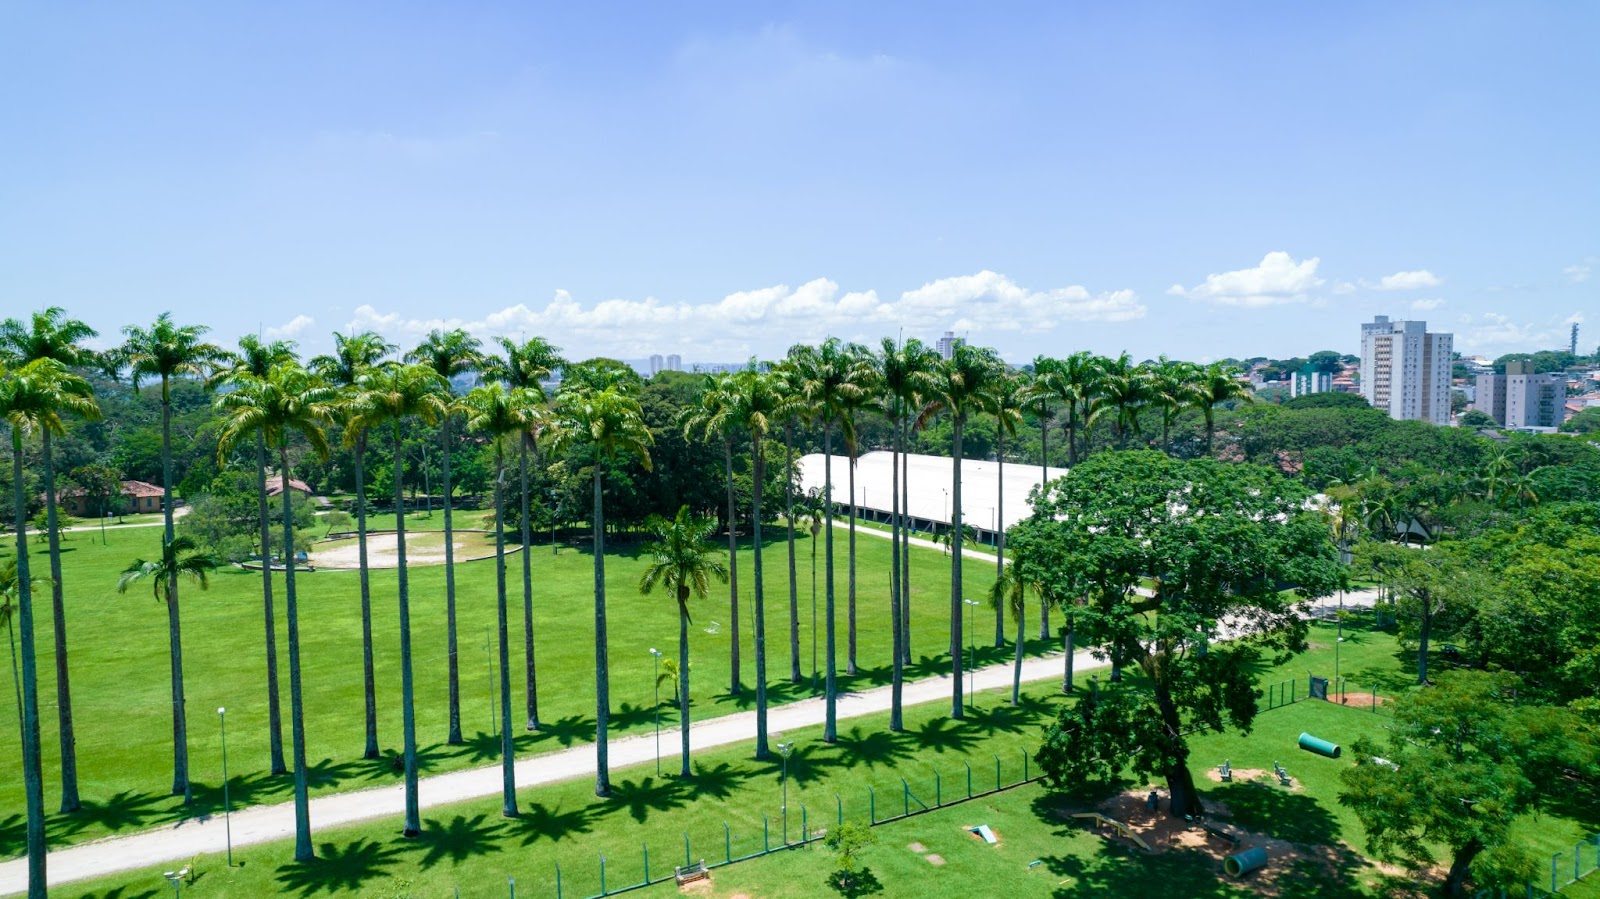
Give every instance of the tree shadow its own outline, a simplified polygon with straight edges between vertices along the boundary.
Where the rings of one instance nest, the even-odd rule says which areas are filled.
[[[831,889],[843,896],[851,899],[884,891],[883,885],[870,868],[863,867],[860,871],[853,873],[848,882],[844,882],[844,872],[837,871],[829,875],[826,882]]]
[[[138,892],[130,892],[131,887],[120,886],[103,893],[89,893],[83,894],[82,899],[155,899],[158,895],[157,890],[146,890]]]
[[[581,806],[565,813],[559,807],[553,808],[534,802],[524,807],[520,817],[509,823],[510,831],[521,834],[521,846],[531,846],[542,838],[554,842],[569,835],[589,833],[593,827],[594,810],[588,806]]]
[[[609,720],[610,727],[625,729],[653,722],[657,711],[653,706],[635,705],[625,702],[611,712]],[[661,710],[665,722],[668,709],[664,703]]]
[[[800,786],[825,778],[831,770],[848,764],[826,744],[811,743],[796,746],[787,762],[788,777]],[[774,763],[773,772],[781,777],[781,765]]]
[[[1261,784],[1234,782],[1216,787],[1209,791],[1207,800],[1223,802],[1230,809],[1232,821],[1245,829],[1266,834],[1295,843],[1313,845],[1334,845],[1340,838],[1339,822],[1321,804],[1309,796]]]
[[[406,844],[424,850],[419,864],[424,870],[446,860],[457,865],[473,856],[499,851],[506,828],[506,821],[497,821],[491,825],[485,825],[487,814],[479,814],[470,819],[458,814],[447,824],[425,819],[421,833]]]
[[[729,798],[738,787],[754,776],[750,771],[733,768],[728,762],[722,762],[708,768],[704,763],[696,762],[693,766],[693,773],[688,780],[697,797],[706,796],[722,799]]]
[[[902,761],[912,758],[915,754],[911,742],[912,738],[903,733],[876,730],[863,735],[861,726],[852,726],[848,733],[839,738],[839,746],[842,754],[849,758],[851,764],[865,764],[869,769],[881,766],[894,767]]]
[[[653,774],[638,780],[624,780],[612,785],[612,796],[603,800],[605,813],[625,810],[637,821],[642,823],[646,821],[651,811],[668,811],[685,806],[689,799],[683,780],[662,778],[659,782]]]
[[[325,891],[331,894],[342,892],[361,893],[364,882],[385,875],[398,859],[399,850],[392,845],[380,844],[363,837],[344,847],[331,843],[322,844],[317,857],[305,862],[294,862],[278,867],[276,878],[279,893],[296,893],[303,898]]]
[[[479,730],[461,746],[456,748],[456,757],[467,759],[473,762],[499,761],[501,754],[501,738],[497,735]],[[512,741],[515,745],[515,736]]]
[[[971,727],[981,732],[988,738],[998,733],[1013,734],[1023,733],[1027,728],[1039,725],[1049,706],[1047,702],[1031,697],[1023,696],[1019,705],[1013,706],[1008,703],[972,713],[967,720]]]
[[[968,752],[977,743],[977,736],[968,729],[952,723],[953,719],[941,717],[924,722],[914,733],[914,738],[920,748],[932,750],[939,753],[952,752]]]
[[[595,734],[597,725],[593,717],[581,715],[570,715],[555,720],[543,722],[539,731],[525,734],[518,739],[527,739],[531,747],[545,741],[554,740],[566,748],[580,742],[589,742]]]
[[[1129,844],[1102,842],[1090,856],[1064,855],[1045,856],[1042,860],[1052,876],[1061,881],[1052,895],[1059,897],[1074,897],[1087,895],[1138,896],[1157,894],[1207,899],[1237,896],[1237,892],[1220,877],[1214,863],[1197,853],[1144,854]]]

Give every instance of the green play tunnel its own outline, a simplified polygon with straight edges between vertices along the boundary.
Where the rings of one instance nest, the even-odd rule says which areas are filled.
[[[1336,759],[1341,757],[1341,748],[1336,744],[1304,732],[1299,736],[1298,743],[1300,748],[1317,754]]]
[[[1268,860],[1267,852],[1264,848],[1256,847],[1225,857],[1224,862],[1224,869],[1226,874],[1235,879],[1265,866]]]

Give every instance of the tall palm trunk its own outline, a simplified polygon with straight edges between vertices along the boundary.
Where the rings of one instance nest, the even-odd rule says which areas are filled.
[[[173,710],[174,772],[172,795],[183,795],[185,804],[191,801],[192,793],[189,777],[187,737],[177,571],[175,566],[168,566],[167,602],[172,702]],[[168,376],[162,375],[162,464],[163,472],[164,552],[174,539],[174,523],[172,494],[170,385]]]
[[[14,527],[16,538],[17,587],[22,649],[22,688],[23,700],[22,723],[23,772],[26,812],[26,845],[29,899],[43,899],[47,896],[45,815],[42,783],[41,744],[33,609],[26,537],[26,510],[23,473],[23,448],[21,431],[12,426],[13,457]]]
[[[1023,628],[1025,604],[1020,603],[1016,612],[1016,630],[1015,649],[1013,669],[1013,684],[1011,702],[1014,707],[1020,705],[1020,684],[1024,651]]]
[[[444,497],[444,530],[447,631],[448,711],[448,729],[447,744],[452,745],[464,744],[461,727],[455,579],[453,560],[453,538],[451,464],[451,414],[443,415],[442,428],[442,474]]]
[[[268,703],[268,719],[271,774],[281,775],[287,772],[283,749],[276,638],[276,619],[273,596],[270,544],[271,517],[266,484],[266,454],[264,433],[258,431],[256,435],[256,460],[258,488],[258,508],[262,563],[262,583]],[[284,494],[288,492],[286,472],[284,478]]]
[[[403,835],[410,837],[421,833],[418,791],[417,744],[416,740],[408,575],[406,561],[405,511],[402,478],[403,463],[400,424],[397,419],[394,428],[394,496],[397,538],[397,563],[398,599],[401,654],[405,800],[405,819]]]
[[[22,694],[22,683],[16,633],[12,619],[8,617],[6,623],[10,648],[10,656],[12,664],[16,711],[20,737],[25,741],[26,735],[23,729],[24,719],[24,712]]]
[[[798,685],[802,679],[800,655],[797,571],[793,497],[793,422],[785,423],[785,514],[787,537],[789,588],[789,637],[791,666],[790,682]]]
[[[282,536],[284,547],[286,612],[290,675],[291,732],[294,779],[295,829],[295,861],[307,861],[314,857],[310,833],[306,755],[296,589],[292,510],[288,460],[286,443],[279,442],[280,470],[283,481],[282,500]]]
[[[856,455],[851,448],[849,459],[848,486],[851,500],[848,509],[848,564],[847,629],[847,662],[846,673],[851,676],[857,675],[856,655],[857,647],[856,597],[857,591],[856,561],[857,553],[857,513],[855,485]]]
[[[62,782],[61,813],[75,812],[81,808],[76,767],[75,738],[69,681],[67,641],[59,544],[57,504],[51,435],[48,429],[42,429],[43,459],[45,475],[47,527],[54,627],[56,677]]]
[[[1077,439],[1078,419],[1078,407],[1076,401],[1068,403],[1068,416],[1064,428],[1067,445],[1068,458],[1067,463],[1069,469],[1077,464],[1078,458],[1078,443]]]
[[[901,567],[900,544],[904,537],[901,510],[899,457],[901,452],[899,423],[897,419],[893,424],[893,434],[891,448],[891,545],[890,606],[892,626],[891,677],[891,711],[889,728],[893,732],[903,731],[903,661],[902,655],[903,625],[901,610]]]
[[[1048,482],[1048,462],[1047,439],[1049,423],[1046,417],[1041,416],[1041,479],[1041,493]],[[1050,635],[1049,628],[1050,603],[1046,602],[1041,599],[1039,632],[1041,640],[1048,640]]]
[[[765,760],[769,754],[767,735],[767,683],[762,530],[762,498],[765,474],[764,449],[759,435],[753,435],[752,460],[753,485],[752,502],[754,600],[754,631],[756,674],[756,759]]]
[[[1074,675],[1074,616],[1070,611],[1066,611],[1065,617],[1066,621],[1063,633],[1064,649],[1064,673],[1062,687],[1062,693],[1072,693],[1075,689],[1073,681]]]
[[[997,429],[996,457],[998,466],[997,477],[997,504],[995,512],[993,543],[996,550],[997,564],[996,577],[998,581],[1004,577],[1005,561],[1003,505],[1004,493],[1004,442],[1003,427]],[[995,636],[994,647],[998,649],[1003,647],[1005,642],[1003,604],[997,604],[996,609]],[[1020,627],[1022,620],[1019,616],[1017,622],[1019,629],[1018,638],[1019,644],[1021,639]]]
[[[962,605],[963,598],[962,565],[963,558],[962,543],[963,523],[961,493],[961,475],[964,417],[958,414],[953,416],[953,455],[951,537],[951,647],[953,696],[952,717],[959,720],[965,717],[962,697]]]
[[[732,460],[732,439],[724,439],[725,471],[727,487],[730,603],[731,614],[730,649],[731,674],[730,679],[730,694],[738,696],[741,690],[740,671],[739,609],[738,600],[736,513],[736,500],[734,488]]]
[[[521,521],[524,639],[526,678],[526,730],[535,731],[540,729],[538,710],[532,595],[530,518],[531,513],[527,461],[528,439],[525,434],[521,440],[519,463],[519,470],[521,501]]]
[[[901,505],[906,521],[903,530],[900,549],[901,557],[901,645],[902,665],[910,665],[912,660],[911,644],[911,589],[910,534],[914,526],[914,519],[910,514],[909,454],[910,444],[910,423],[908,418],[901,424]]]
[[[689,594],[688,586],[679,586],[678,591],[680,618],[678,654],[678,674],[677,683],[679,695],[681,754],[681,764],[680,775],[686,778],[690,776],[690,731],[689,644],[688,640],[689,618],[686,605]]]
[[[832,500],[831,463],[831,420],[824,423],[824,449],[825,469],[824,500],[825,532],[825,626],[826,638],[825,713],[824,742],[833,743],[837,740],[836,663],[835,577],[833,531],[834,506]]]
[[[502,815],[511,819],[518,816],[514,770],[514,747],[511,724],[511,701],[509,667],[509,632],[504,537],[504,478],[505,472],[503,448],[497,443],[494,497],[495,507],[497,618],[499,662],[499,691],[503,794]]]
[[[595,564],[595,796],[606,797],[611,794],[610,745],[606,744],[606,728],[611,722],[611,689],[610,654],[606,653],[605,622],[605,505],[600,498],[600,457],[595,456],[595,527],[594,542]],[[682,680],[688,672],[681,669],[677,676]]]
[[[367,441],[367,434],[363,431],[357,438],[355,450],[355,462],[357,530],[359,565],[359,585],[362,617],[365,736],[364,759],[377,759],[380,755],[377,732],[377,717],[369,568],[367,544],[366,497],[364,470],[364,457]]]

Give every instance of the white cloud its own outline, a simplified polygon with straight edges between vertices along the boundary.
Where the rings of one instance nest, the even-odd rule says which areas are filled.
[[[366,305],[357,308],[348,328],[375,330],[404,345],[433,329],[464,328],[480,338],[539,334],[567,347],[628,357],[674,350],[693,353],[702,361],[734,361],[757,351],[782,351],[771,345],[774,333],[786,344],[817,341],[832,334],[868,341],[897,330],[930,336],[948,328],[979,336],[1001,332],[1049,330],[1064,322],[1121,322],[1142,318],[1148,310],[1134,291],[1126,289],[1095,293],[1080,285],[1041,290],[1024,288],[1000,273],[982,272],[933,281],[888,300],[873,291],[845,292],[833,281],[821,277],[794,287],[779,285],[731,293],[714,302],[696,303],[663,301],[657,298],[604,300],[586,306],[561,289],[541,308],[518,303],[477,319],[447,318],[414,319]]]
[[[1437,287],[1442,283],[1440,279],[1429,271],[1425,270],[1404,271],[1385,276],[1379,280],[1376,285],[1366,285],[1373,289],[1386,291],[1399,290],[1406,290]]]
[[[1574,284],[1586,282],[1592,276],[1593,265],[1596,261],[1596,257],[1587,257],[1581,262],[1564,268],[1563,273],[1569,282]]]
[[[287,339],[292,338],[304,332],[316,322],[313,318],[304,314],[298,314],[288,322],[282,325],[264,329],[264,335],[269,338],[276,339]]]
[[[1438,309],[1446,305],[1447,300],[1440,298],[1417,299],[1411,302],[1410,306],[1413,311],[1430,311]]]
[[[1550,349],[1564,349],[1568,346],[1569,328],[1574,323],[1581,323],[1583,316],[1578,313],[1563,317],[1554,316],[1535,321],[1517,320],[1503,313],[1489,312],[1480,315],[1464,314],[1459,317],[1455,341],[1457,350],[1494,355],[1512,352],[1531,352]]]
[[[1296,263],[1287,252],[1275,251],[1267,254],[1257,267],[1208,275],[1204,283],[1188,289],[1176,284],[1167,290],[1167,294],[1224,305],[1251,307],[1307,302],[1310,292],[1325,282],[1315,274],[1320,261],[1316,256]]]

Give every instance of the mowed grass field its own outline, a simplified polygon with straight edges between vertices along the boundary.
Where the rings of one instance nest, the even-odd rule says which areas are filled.
[[[291,799],[291,778],[269,776],[261,573],[220,569],[205,592],[185,581],[180,590],[193,804],[171,796],[171,713],[166,612],[145,582],[116,594],[117,574],[134,559],[159,553],[160,527],[107,529],[83,526],[63,537],[63,575],[83,811],[49,820],[49,840],[60,845],[217,811],[221,806],[221,752],[217,707],[227,707],[228,761],[235,807]],[[497,717],[490,692],[495,599],[493,559],[456,565],[463,746],[448,746],[444,567],[416,566],[411,577],[417,720],[425,775],[495,761]],[[592,555],[563,543],[553,555],[547,542],[531,548],[542,731],[524,732],[520,557],[509,556],[513,699],[519,755],[534,754],[594,739]],[[358,572],[319,571],[298,575],[308,753],[313,794],[387,784],[399,779],[388,760],[365,761]],[[677,629],[675,605],[665,594],[639,595],[640,545],[612,538],[607,563],[613,735],[651,727],[655,692],[653,647],[674,654]],[[742,693],[730,694],[731,619],[725,585],[693,604],[691,681],[695,715],[704,718],[750,708],[754,702],[752,553],[747,538],[739,555]],[[841,690],[888,682],[888,540],[858,536],[858,676],[846,676],[847,532],[835,528],[838,656]],[[784,530],[769,527],[764,561],[770,699],[774,704],[811,695],[811,540],[796,538],[804,684],[788,683],[788,570]],[[912,677],[947,667],[949,559],[936,550],[913,549]],[[380,743],[385,751],[401,749],[396,570],[371,573]],[[36,598],[45,804],[52,812],[60,805],[55,665],[47,591]],[[20,776],[0,777],[0,858],[23,851],[23,800]],[[286,755],[289,707],[283,575],[275,584]],[[0,758],[20,758],[15,704],[0,700]],[[966,565],[966,595],[984,599],[994,576],[992,566]],[[30,538],[30,560],[37,575],[49,573],[43,543]],[[410,527],[441,529],[443,514],[413,516]],[[823,552],[818,548],[819,629],[823,629]],[[458,526],[479,527],[483,513],[457,513]],[[979,650],[979,661],[1000,661],[1006,650]],[[15,551],[7,539],[0,559]]]

